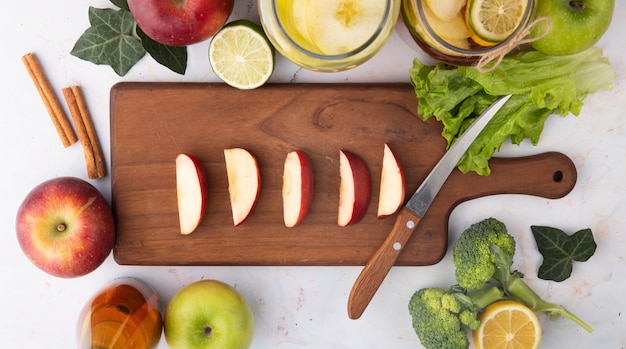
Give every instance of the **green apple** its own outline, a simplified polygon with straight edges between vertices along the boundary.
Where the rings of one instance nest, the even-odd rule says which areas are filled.
[[[550,28],[545,36],[531,43],[532,48],[549,55],[569,55],[584,51],[599,41],[610,25],[613,16],[614,6],[614,0],[539,0],[535,12],[535,19],[543,17],[549,18],[551,22]],[[548,22],[541,22],[532,29],[530,37],[537,37],[548,30]]]
[[[167,304],[164,315],[164,336],[169,347],[173,349],[180,348],[192,349],[197,348],[226,349],[247,349],[251,344],[254,332],[254,320],[253,313],[249,305],[237,290],[222,282],[214,280],[201,280],[186,286],[177,292]]]

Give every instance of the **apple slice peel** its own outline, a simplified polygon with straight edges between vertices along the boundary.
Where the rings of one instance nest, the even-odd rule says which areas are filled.
[[[405,194],[405,182],[403,170],[395,154],[387,143],[386,145],[385,143],[383,156],[380,183],[380,188],[377,215],[378,218],[384,218],[394,214],[398,211],[404,202]]]
[[[176,183],[177,201],[180,229],[180,233],[184,235],[191,234],[199,225],[205,213],[207,194],[206,196],[207,186],[206,175],[203,167],[199,160],[188,154],[178,154],[175,161],[176,171]]]
[[[339,199],[338,218],[338,225],[344,227],[359,222],[366,214],[370,200],[371,194],[371,175],[368,167],[364,160],[356,154],[346,150],[340,150],[339,170],[340,174]]]
[[[228,181],[228,189],[234,226],[238,226],[249,216],[255,205],[259,195],[261,184],[261,177],[257,161],[255,156],[247,150],[242,148],[231,148],[224,150],[225,161]]]
[[[286,227],[293,227],[299,224],[304,218],[308,212],[313,198],[314,188],[314,181],[313,168],[309,157],[303,150],[294,150],[287,154],[284,164],[282,193],[283,203],[283,213],[284,223]]]

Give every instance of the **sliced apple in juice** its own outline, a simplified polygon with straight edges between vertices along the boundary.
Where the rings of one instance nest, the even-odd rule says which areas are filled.
[[[257,161],[254,155],[247,150],[242,148],[232,148],[224,150],[225,162],[227,172],[229,196],[230,200],[233,220],[233,225],[238,226],[247,218],[254,207],[260,193],[261,179],[260,173]]]
[[[467,0],[424,0],[423,3],[430,9],[434,16],[443,21],[447,21],[451,20],[459,14],[467,3]]]
[[[440,19],[435,16],[428,6],[424,6],[424,14],[427,21],[435,33],[445,40],[455,42],[470,38],[470,32],[465,21],[464,13],[461,11],[450,20],[446,21]]]
[[[371,175],[366,163],[361,157],[347,150],[340,150],[339,172],[340,174],[339,197],[338,220],[338,226],[345,226],[359,222],[365,216],[370,201],[371,193]]]
[[[397,212],[404,202],[405,192],[405,182],[403,170],[396,156],[388,144],[385,144],[384,149],[381,174],[380,183],[380,189],[377,214],[377,218],[383,218],[391,215]]]
[[[308,0],[306,11],[306,24],[308,28],[308,32],[315,45],[325,54],[333,55],[346,53],[355,49],[366,43],[379,28],[387,5],[387,1],[373,0]]]
[[[317,52],[320,50],[315,45],[310,35],[306,20],[307,5],[310,0],[276,0],[275,5],[277,16],[283,27],[288,34],[297,44],[310,51]]]
[[[313,198],[314,188],[314,180],[313,169],[309,156],[303,151],[299,150],[295,150],[288,153],[284,162],[283,183],[282,190],[284,223],[286,227],[294,227],[302,221],[308,212]]]
[[[205,172],[202,165],[198,159],[188,154],[180,154],[176,157],[175,164],[177,203],[180,228],[180,233],[186,235],[192,233],[199,225],[204,215],[206,206],[207,190],[207,182]]]

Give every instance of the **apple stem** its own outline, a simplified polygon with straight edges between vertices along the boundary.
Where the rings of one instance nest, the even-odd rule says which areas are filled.
[[[576,0],[571,0],[569,3],[570,7],[577,11],[582,11],[586,8],[587,4],[587,2],[586,1]]]
[[[209,336],[212,332],[212,328],[209,326],[205,326],[203,331],[205,336]]]
[[[64,232],[66,228],[66,225],[63,223],[61,223],[57,225],[57,231],[60,232]]]

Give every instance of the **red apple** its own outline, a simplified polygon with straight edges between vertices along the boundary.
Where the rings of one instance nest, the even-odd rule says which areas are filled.
[[[233,9],[234,0],[128,0],[129,9],[139,27],[147,36],[160,43],[172,46],[184,46],[194,44],[205,40],[212,36],[224,26]]]
[[[35,187],[26,197],[17,211],[16,226],[17,239],[21,248],[29,260],[40,269],[54,276],[68,278],[86,275],[101,265],[110,253],[114,245],[115,237],[115,224],[111,209],[104,197],[95,187],[82,179],[71,177],[60,177],[43,182]]]
[[[363,218],[367,210],[370,201],[371,193],[371,175],[366,163],[361,157],[349,151],[341,150],[340,155],[339,169],[340,175],[339,199],[338,222],[338,226],[345,226],[356,223]]]
[[[384,149],[380,183],[380,188],[377,215],[378,218],[383,218],[391,215],[397,212],[404,202],[405,192],[405,186],[404,173],[398,160],[394,153],[387,143],[385,144]]]
[[[248,216],[255,205],[260,192],[261,178],[257,161],[254,155],[245,149],[239,148],[224,149],[225,161],[228,180],[228,188],[230,199],[234,225],[237,226],[243,222]]]
[[[177,200],[178,211],[180,226],[180,233],[186,235],[192,233],[199,225],[204,215],[206,207],[207,189],[207,184],[206,175],[203,167],[199,160],[188,154],[179,154],[176,158],[176,178]]]
[[[288,227],[293,227],[301,222],[306,215],[311,205],[314,191],[314,183],[313,168],[310,159],[306,153],[300,150],[295,150],[288,153],[284,162],[283,183],[282,190],[284,223]]]

